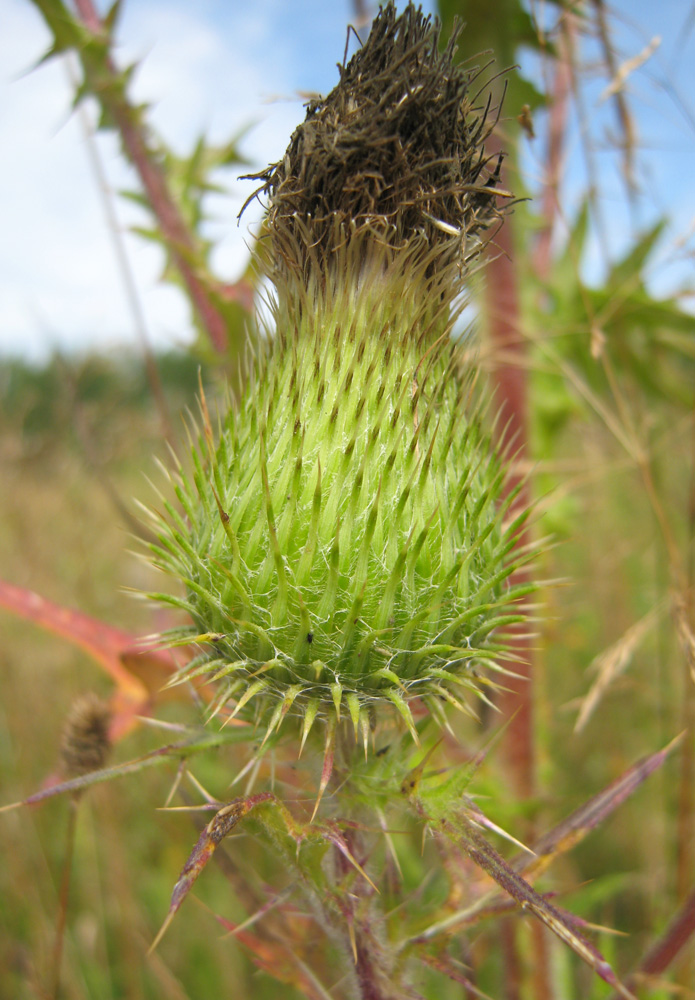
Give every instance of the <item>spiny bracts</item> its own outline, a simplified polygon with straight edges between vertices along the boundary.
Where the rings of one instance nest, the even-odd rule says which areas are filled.
[[[377,201],[352,216],[348,197],[325,207],[317,229],[314,183],[309,204],[302,204],[298,184],[292,183],[291,212],[286,211],[291,164],[277,185],[268,181],[270,241],[265,265],[276,287],[272,328],[260,336],[250,379],[238,405],[229,407],[216,437],[203,402],[203,432],[193,450],[192,474],[177,470],[176,491],[181,511],[167,502],[153,550],[157,565],[184,582],[186,597],[152,596],[186,610],[194,625],[171,635],[170,640],[197,644],[200,653],[178,674],[177,682],[202,674],[217,685],[209,713],[255,718],[269,738],[287,717],[299,719],[302,746],[317,719],[325,721],[329,743],[340,717],[347,717],[365,740],[381,717],[402,718],[417,741],[418,713],[411,710],[415,698],[443,723],[445,702],[467,711],[467,694],[485,697],[491,671],[504,671],[505,651],[496,634],[518,618],[521,589],[510,587],[509,576],[525,555],[515,545],[525,514],[509,515],[514,499],[505,486],[505,469],[482,430],[470,373],[462,372],[461,350],[451,339],[459,272],[468,251],[465,222],[490,209],[493,177],[483,178],[485,158],[465,148],[472,174],[462,179],[445,170],[446,190],[439,200],[433,190],[417,227],[418,196],[411,184],[407,214],[381,210]],[[373,95],[363,76],[373,63],[396,108],[423,90],[437,103],[443,87],[456,135],[481,135],[482,125],[463,124],[465,78],[457,73],[451,52],[437,55],[437,28],[411,7],[397,19],[391,4],[378,16],[369,39],[342,74]],[[369,49],[373,37],[382,49],[390,39],[396,84],[389,76],[389,59]],[[392,146],[407,148],[394,111]],[[414,82],[402,71],[411,62],[418,74]],[[430,61],[435,82],[423,82]],[[409,185],[420,165],[410,166]],[[442,147],[435,170],[441,172]]]

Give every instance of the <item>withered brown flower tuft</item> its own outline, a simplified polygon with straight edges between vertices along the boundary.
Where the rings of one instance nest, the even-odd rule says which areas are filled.
[[[450,257],[452,234],[460,234],[468,247],[498,213],[496,201],[500,159],[487,157],[482,145],[495,125],[489,107],[476,108],[470,90],[478,72],[455,63],[456,32],[443,52],[439,52],[440,24],[410,4],[400,16],[391,2],[379,11],[366,42],[340,71],[342,79],[326,98],[309,103],[305,121],[296,129],[283,159],[251,177],[263,181],[256,193],[267,196],[269,204],[268,225],[276,261],[280,257],[289,268],[304,273],[308,251],[328,253],[367,230],[397,249],[420,237],[423,248],[430,252],[440,244]]]
[[[99,769],[104,766],[111,749],[109,730],[111,711],[108,705],[96,695],[89,693],[76,699],[72,706],[64,727],[61,744],[61,760],[64,771],[69,778],[78,777]]]

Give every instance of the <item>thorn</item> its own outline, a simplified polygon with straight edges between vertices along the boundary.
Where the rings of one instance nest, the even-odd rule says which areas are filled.
[[[203,419],[203,425],[204,433],[208,446],[211,459],[214,453],[213,442],[213,432],[208,408],[202,380],[202,373],[200,367],[198,370],[198,379],[200,395],[200,406]]]
[[[420,739],[412,715],[410,708],[400,691],[396,689],[386,689],[385,693],[397,710],[405,722],[413,740],[418,747],[420,746]]]
[[[337,722],[340,722],[340,716],[342,692],[342,685],[337,681],[331,685],[331,691],[336,713],[336,718]]]
[[[225,721],[222,726],[223,729],[251,699],[262,690],[267,687],[269,682],[264,679],[259,679],[250,686],[242,696],[231,714]]]
[[[284,701],[277,705],[272,715],[260,747],[261,750],[276,728],[278,728],[281,723],[284,716],[283,710],[284,706]]]
[[[358,958],[357,953],[356,939],[354,927],[353,923],[350,919],[348,922],[348,932],[352,949],[355,965],[357,965]]]
[[[319,788],[318,794],[310,822],[313,822],[319,807],[320,802],[332,774],[334,759],[334,740],[336,721],[334,718],[328,722],[326,732],[326,740],[321,778]]]
[[[172,921],[175,914],[175,911],[168,914],[155,938],[147,951],[147,957],[151,956],[158,946]]]
[[[356,742],[358,737],[358,732],[360,712],[360,705],[358,696],[353,692],[349,692],[346,696],[346,700],[349,712],[354,729]]]
[[[369,725],[369,718],[367,709],[363,707],[360,711],[359,719],[360,727],[362,734],[364,746],[365,762],[368,758],[368,743],[370,726]]]
[[[196,787],[203,797],[207,804],[216,804],[217,800],[209,793],[194,775],[190,771],[186,771],[185,773],[193,785]]]
[[[308,704],[305,713],[302,730],[302,734],[299,752],[298,756],[300,757],[303,751],[305,743],[317,715],[319,704],[318,699],[311,699]]]

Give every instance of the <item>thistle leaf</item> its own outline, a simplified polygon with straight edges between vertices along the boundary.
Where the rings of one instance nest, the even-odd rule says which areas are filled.
[[[183,868],[172,893],[168,914],[163,924],[149,949],[150,954],[155,950],[165,933],[186,896],[214,853],[221,840],[231,832],[242,818],[259,803],[270,800],[274,797],[269,793],[262,793],[248,798],[238,798],[220,809],[202,831],[198,840]]]

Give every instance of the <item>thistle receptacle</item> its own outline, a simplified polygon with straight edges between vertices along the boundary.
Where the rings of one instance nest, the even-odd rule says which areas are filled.
[[[344,714],[366,735],[372,717],[388,707],[417,735],[409,703],[420,697],[440,719],[443,700],[462,707],[467,691],[481,692],[478,666],[499,668],[495,631],[516,614],[508,606],[518,597],[509,586],[516,525],[502,526],[509,508],[504,469],[481,429],[457,347],[450,338],[462,272],[496,210],[498,164],[490,165],[481,145],[489,130],[485,111],[471,107],[470,75],[455,64],[453,43],[440,55],[437,26],[410,5],[400,17],[389,3],[375,19],[368,41],[341,71],[341,81],[325,100],[311,104],[282,161],[258,175],[269,202],[265,263],[275,287],[274,325],[258,352],[245,393],[224,417],[216,444],[209,423],[193,456],[193,472],[176,486],[182,513],[169,506],[155,551],[156,563],[185,583],[184,605],[195,624],[188,635],[201,649],[180,677],[209,672],[220,687],[213,708],[254,712],[270,735],[287,716],[299,716],[304,740],[317,717],[331,726]]]

